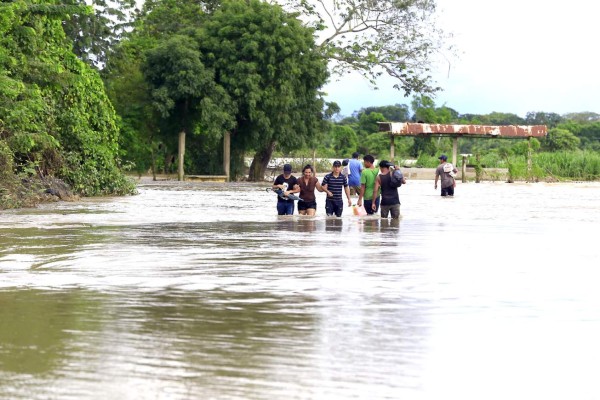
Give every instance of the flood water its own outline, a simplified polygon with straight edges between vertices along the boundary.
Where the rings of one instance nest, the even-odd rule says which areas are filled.
[[[402,220],[394,222],[371,217],[357,218],[346,208],[342,219],[324,217],[324,197],[319,196],[317,217],[277,217],[275,195],[264,190],[269,185],[165,182],[141,185],[137,196],[43,205],[35,209],[0,211],[0,399],[531,399],[600,399],[597,381],[600,339],[600,183],[544,184],[506,183],[458,184],[455,198],[441,198],[432,181],[410,181],[400,189]]]

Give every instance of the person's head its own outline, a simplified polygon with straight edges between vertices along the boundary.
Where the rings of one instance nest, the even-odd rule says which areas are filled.
[[[352,154],[352,158],[354,159],[358,159],[360,154],[359,152],[355,152]]]
[[[312,176],[313,174],[313,167],[309,164],[307,164],[303,169],[303,176],[306,178],[308,178]]]
[[[284,164],[283,169],[283,173],[286,177],[290,175],[291,175],[292,171],[292,166],[289,164]]]
[[[379,167],[382,174],[384,174],[388,172],[390,167],[394,164],[386,160],[381,160],[379,163]]]
[[[348,159],[344,159],[342,162],[342,166],[347,166],[349,164],[349,160]]]
[[[332,166],[332,170],[335,174],[335,172],[339,173],[341,169],[342,165],[340,161],[338,160],[337,160],[333,162]]]
[[[444,154],[441,155],[437,158],[441,161],[439,162],[446,162],[447,160],[447,156]]]
[[[375,160],[373,156],[368,154],[364,156],[363,159],[365,166],[365,167],[369,168],[373,165]]]

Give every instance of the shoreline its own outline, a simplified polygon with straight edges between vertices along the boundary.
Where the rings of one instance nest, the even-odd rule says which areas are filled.
[[[402,167],[401,170],[407,180],[435,180],[435,168]],[[481,182],[490,182],[505,181],[509,170],[505,168],[489,168],[484,170],[485,175]],[[177,173],[171,174],[156,174],[156,181],[177,181]],[[262,182],[272,182],[281,172],[277,170],[267,169],[265,177],[270,177],[270,179],[266,179]],[[152,174],[145,174],[140,177],[136,175],[129,176],[137,182],[152,180]],[[475,181],[475,172],[473,168],[467,168],[466,175],[467,181]],[[321,180],[329,171],[318,171],[315,176]],[[302,175],[300,171],[293,171],[292,174],[298,178]],[[462,171],[459,170],[456,179],[462,181]],[[247,175],[242,179],[234,182],[247,182]]]

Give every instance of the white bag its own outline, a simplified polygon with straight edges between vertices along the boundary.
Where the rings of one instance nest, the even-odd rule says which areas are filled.
[[[450,163],[445,163],[443,167],[443,171],[446,173],[449,173],[450,176],[454,178],[456,175],[454,171],[455,170],[454,166]]]

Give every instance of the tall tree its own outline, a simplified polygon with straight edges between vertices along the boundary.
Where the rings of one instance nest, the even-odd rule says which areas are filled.
[[[247,151],[255,151],[249,175],[251,180],[262,180],[268,163],[276,147],[284,151],[295,149],[307,144],[320,132],[324,104],[318,89],[325,83],[328,76],[326,62],[315,48],[313,30],[305,27],[300,20],[285,12],[281,7],[256,0],[226,0],[202,26],[199,42],[205,62],[215,70],[216,82],[228,92],[237,108],[236,127],[232,134],[232,145],[238,154]]]
[[[132,192],[133,186],[125,178],[119,169],[118,150],[118,132],[115,113],[105,94],[103,85],[97,72],[75,57],[66,38],[60,22],[67,18],[67,12],[85,12],[85,8],[64,6],[51,1],[32,4],[20,2],[1,3],[0,34],[0,139],[6,142],[12,150],[19,170],[26,173],[36,168],[40,175],[51,175],[64,178],[80,193],[86,195]]]
[[[309,1],[281,0],[286,6],[301,13],[311,26],[320,32],[318,46],[324,57],[332,61],[332,74],[345,74],[349,70],[357,71],[375,85],[378,77],[385,74],[395,79],[394,87],[408,95],[413,92],[428,93],[435,93],[439,88],[432,85],[429,73],[434,53],[444,50],[445,35],[435,24],[435,2],[431,0],[380,0],[376,1],[346,0],[327,1],[323,0]]]
[[[565,119],[559,115],[555,113],[539,112],[527,112],[525,119],[525,123],[529,125],[546,125],[550,128],[554,128]]]
[[[72,41],[74,53],[81,59],[90,65],[101,68],[105,65],[109,55],[130,26],[139,10],[137,9],[135,0],[62,0],[63,5],[86,7],[91,12],[72,12],[69,17],[62,22],[64,30],[68,38]]]
[[[216,129],[223,130],[229,128],[232,122],[229,97],[225,90],[214,82],[214,71],[203,64],[201,58],[196,41],[187,36],[176,35],[171,37],[147,52],[146,61],[141,68],[150,87],[154,106],[178,134],[178,179],[183,181],[184,171],[184,162],[186,133],[192,131],[198,123],[206,129]]]
[[[386,121],[397,122],[404,122],[409,120],[410,116],[409,107],[404,104],[394,104],[396,105],[380,106],[376,106],[368,107],[361,109],[358,113],[359,115],[363,113],[370,114],[374,112],[382,114]]]
[[[551,151],[576,150],[581,140],[569,131],[564,129],[558,128],[553,128],[548,131],[548,135],[544,141],[544,147]]]

